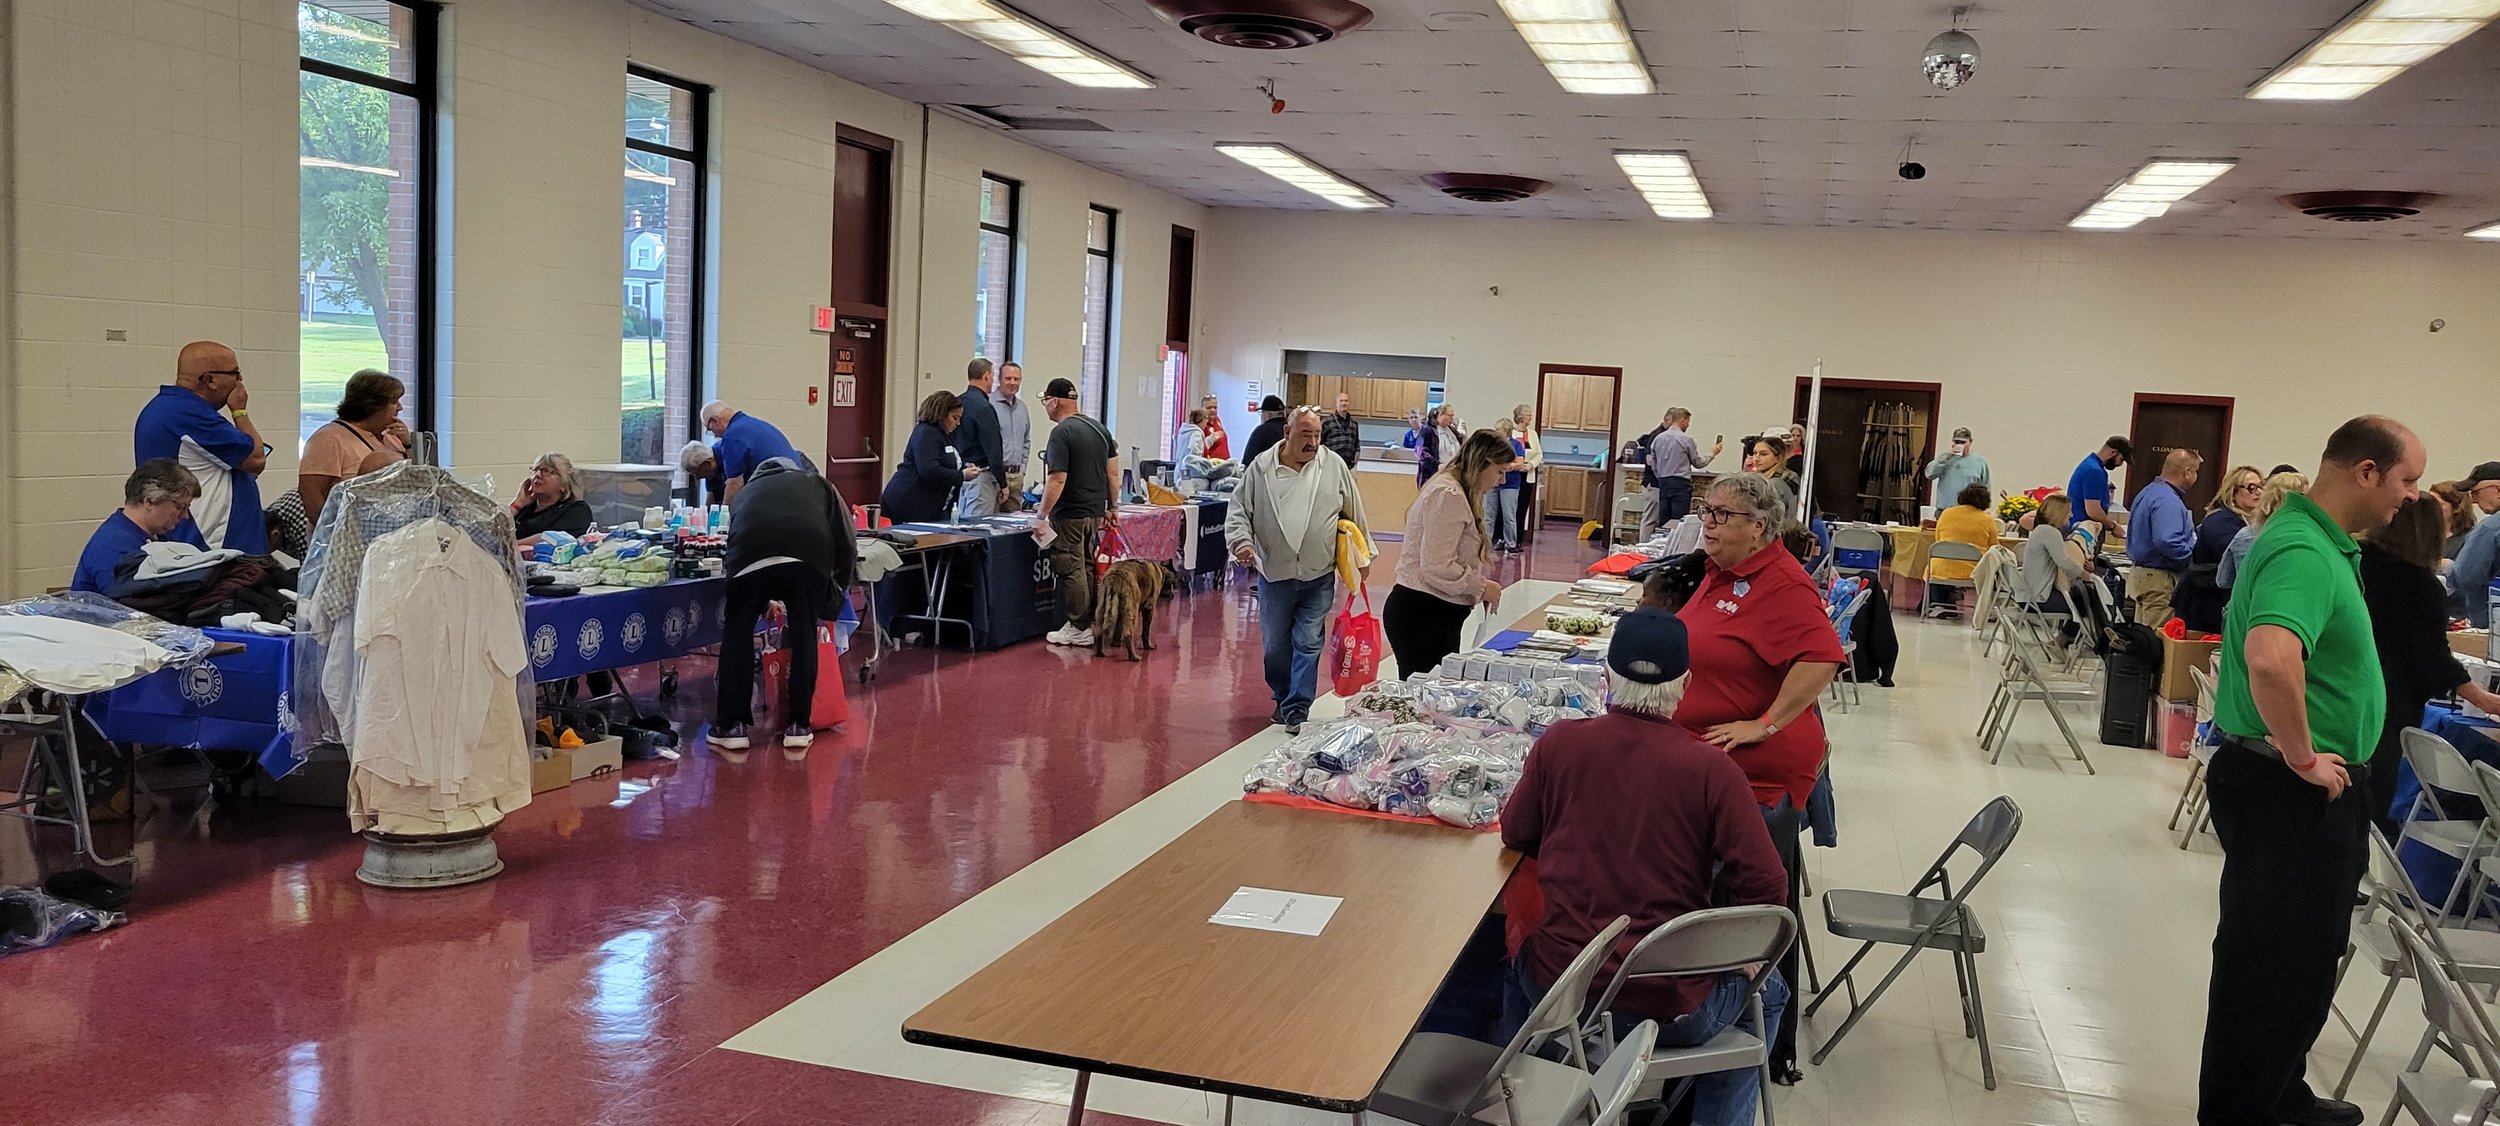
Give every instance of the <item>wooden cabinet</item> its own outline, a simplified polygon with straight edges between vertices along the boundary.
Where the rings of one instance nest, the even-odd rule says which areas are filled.
[[[1569,430],[1601,433],[1612,431],[1614,381],[1608,377],[1550,371],[1544,374],[1544,408],[1537,422],[1541,429]]]
[[[1546,516],[1585,520],[1592,518],[1591,508],[1595,502],[1591,473],[1583,469],[1549,465],[1539,472],[1540,507]]]
[[[1580,429],[1593,432],[1609,432],[1613,426],[1613,400],[1616,381],[1603,376],[1575,375],[1570,377],[1579,383]]]

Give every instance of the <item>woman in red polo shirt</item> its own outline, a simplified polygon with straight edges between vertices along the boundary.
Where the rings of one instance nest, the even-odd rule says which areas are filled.
[[[1686,695],[1673,716],[1677,725],[1725,749],[1749,780],[1789,875],[1788,907],[1795,911],[1800,903],[1799,823],[1825,754],[1825,734],[1816,703],[1836,674],[1844,655],[1820,593],[1779,537],[1790,517],[1780,487],[1758,473],[1742,473],[1716,479],[1696,513],[1702,522],[1705,565],[1701,585],[1678,613],[1688,632],[1691,672]],[[1775,1036],[1773,1078],[1782,1083],[1797,1082],[1794,1015],[1788,1015]],[[1781,967],[1790,980],[1797,980],[1794,947]]]

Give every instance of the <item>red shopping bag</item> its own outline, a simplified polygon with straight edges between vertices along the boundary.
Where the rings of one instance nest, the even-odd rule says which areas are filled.
[[[1101,578],[1106,574],[1113,563],[1127,558],[1127,547],[1117,525],[1107,523],[1102,526],[1095,562],[1096,578]]]
[[[839,651],[830,625],[820,625],[818,629],[818,673],[809,712],[810,726],[817,729],[828,728],[847,721],[849,715]],[[762,653],[760,682],[767,710],[777,712],[786,698],[794,651],[786,646],[777,646]],[[776,716],[785,724],[790,717]]]
[[[1372,612],[1367,590],[1358,590],[1337,617],[1323,653],[1324,662],[1330,673],[1333,692],[1342,697],[1350,697],[1375,681],[1378,677],[1380,653],[1383,646],[1382,632],[1377,616]],[[1354,604],[1358,597],[1363,604],[1359,614]]]

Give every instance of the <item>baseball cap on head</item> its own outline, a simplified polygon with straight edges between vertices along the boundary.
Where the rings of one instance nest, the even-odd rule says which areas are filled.
[[[1069,378],[1053,378],[1046,386],[1042,397],[1048,399],[1060,399],[1074,401],[1078,398],[1076,386]]]
[[[1685,675],[1689,666],[1687,630],[1680,618],[1663,610],[1645,608],[1619,618],[1607,652],[1607,663],[1611,671],[1632,681],[1644,684],[1663,684]]]

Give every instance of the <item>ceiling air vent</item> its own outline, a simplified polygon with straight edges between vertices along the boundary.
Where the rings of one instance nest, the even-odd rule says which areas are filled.
[[[1340,37],[1367,25],[1374,15],[1369,8],[1349,0],[1148,0],[1148,6],[1160,17],[1195,36],[1223,46],[1254,50],[1288,50],[1308,47]]]
[[[1442,172],[1425,176],[1426,183],[1447,195],[1470,202],[1491,203],[1513,202],[1543,193],[1552,186],[1549,181],[1503,174],[1478,174]]]
[[[2341,190],[2289,194],[2279,197],[2279,203],[2312,217],[2341,222],[2381,222],[2414,216],[2440,198],[2436,193],[2393,191]]]
[[[1089,119],[1066,117],[1030,117],[1008,114],[994,107],[937,103],[930,106],[933,110],[958,119],[1000,130],[1035,132],[1111,132],[1110,128]]]

